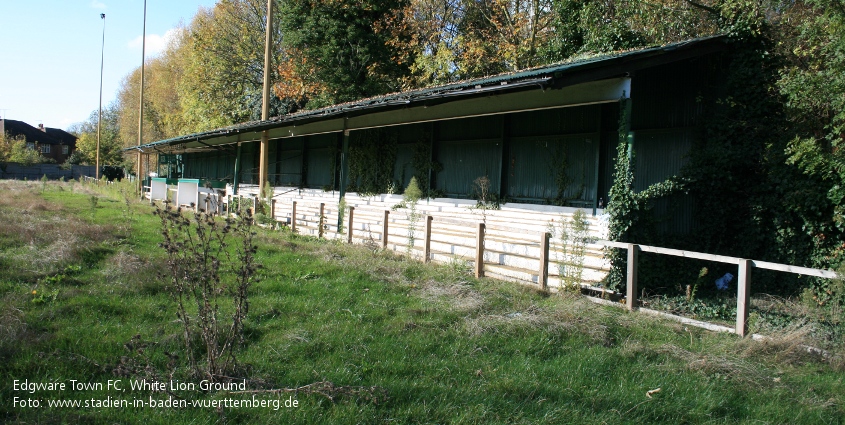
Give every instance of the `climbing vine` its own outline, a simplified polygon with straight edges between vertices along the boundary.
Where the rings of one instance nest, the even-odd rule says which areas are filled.
[[[784,114],[784,100],[775,89],[780,63],[766,25],[759,22],[760,16],[752,12],[731,8],[725,11],[724,31],[729,34],[730,55],[717,61],[720,89],[713,90],[714,96],[698,100],[702,113],[695,139],[686,164],[678,175],[637,193],[634,189],[633,153],[628,153],[626,100],[621,101],[620,125],[613,185],[609,194],[609,238],[617,241],[653,244],[716,254],[792,264],[825,266],[824,255],[831,252],[828,235],[836,235],[829,220],[831,208],[822,191],[814,189],[819,186],[818,178],[811,173],[803,174],[790,157],[790,128]],[[674,238],[666,232],[658,232],[653,212],[654,200],[679,192],[688,193],[695,206],[692,219],[695,228],[683,238]],[[810,282],[785,274],[771,274],[761,271],[756,273],[755,290],[794,296]],[[613,263],[606,284],[616,290],[624,285],[625,251],[611,250],[607,255]],[[701,268],[682,264],[683,259],[667,259],[663,268],[653,268],[653,274],[670,274],[675,281],[680,275],[673,270]],[[643,276],[651,272],[641,268],[641,280],[656,286],[659,276]]]
[[[655,200],[685,190],[688,178],[675,176],[650,186],[645,190],[635,193],[634,186],[635,172],[633,162],[634,152],[629,149],[629,129],[630,111],[627,105],[628,99],[620,99],[620,107],[619,136],[613,182],[609,192],[609,203],[606,211],[609,215],[608,238],[615,241],[644,243],[650,239],[646,233],[652,230],[651,226],[637,227],[644,222]],[[607,248],[606,256],[611,262],[611,269],[607,277],[607,287],[614,290],[621,289],[625,281],[626,255],[619,249]],[[631,235],[636,231],[637,236]]]
[[[349,150],[349,179],[347,185],[347,190],[356,192],[363,196],[370,196],[387,192],[390,186],[395,186],[394,175],[394,168],[397,156],[397,133],[384,129],[372,129],[352,133]]]
[[[628,154],[628,121],[630,117],[630,112],[627,107],[628,98],[619,101],[620,115],[617,149],[613,183],[609,191],[609,200],[607,210],[610,218],[608,225],[608,239],[615,241],[626,241],[629,230],[636,220],[636,212],[640,207],[633,189],[634,177],[634,172],[631,159]],[[607,286],[612,289],[619,289],[624,281],[624,272],[626,265],[626,258],[620,250],[615,248],[607,248],[606,257],[611,261],[611,269],[607,278]]]
[[[443,169],[443,165],[434,160],[432,155],[429,130],[420,134],[420,137],[414,145],[414,149],[411,163],[417,183],[422,193],[422,198],[427,198],[434,197],[435,192],[431,185],[430,174],[435,174]]]
[[[565,146],[561,143],[553,143],[551,148],[549,147],[546,148],[547,156],[547,166],[549,174],[554,176],[554,181],[556,188],[556,197],[547,201],[554,205],[562,206],[566,205],[567,199],[565,195],[566,191],[574,180],[569,176],[568,169],[569,167],[568,158]]]

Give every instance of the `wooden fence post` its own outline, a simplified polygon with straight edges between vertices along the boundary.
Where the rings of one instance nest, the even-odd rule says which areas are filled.
[[[750,303],[750,289],[751,267],[751,260],[745,259],[741,259],[738,264],[739,268],[738,275],[737,313],[736,326],[736,333],[742,337],[746,336],[748,329],[748,307]]]
[[[546,232],[541,233],[540,252],[540,268],[538,276],[538,282],[542,291],[548,291],[548,272],[549,260],[550,238],[550,234]]]
[[[639,245],[633,244],[628,244],[627,251],[627,291],[626,295],[627,301],[627,310],[634,310],[637,305],[637,264],[639,249]]]
[[[431,261],[431,242],[432,226],[433,216],[428,215],[426,219],[425,230],[424,255],[424,262],[427,263]]]
[[[275,222],[276,204],[276,200],[274,199],[272,199],[270,205],[270,216]]]
[[[388,242],[388,236],[389,218],[390,210],[384,210],[383,226],[382,233],[382,248],[387,250]]]
[[[227,217],[230,217],[232,213],[232,207],[233,197],[232,195],[228,195],[226,196],[227,200],[227,205],[226,209]]]
[[[259,196],[257,195],[253,198],[252,202],[253,203],[252,212],[253,216],[258,213],[259,201]]]
[[[324,231],[325,217],[324,215],[325,203],[320,203],[319,207],[318,228],[318,238],[322,238],[324,235]]]
[[[297,201],[293,201],[292,203],[291,224],[291,230],[294,234],[296,231],[296,213]]]
[[[486,227],[484,222],[478,223],[477,238],[476,254],[475,263],[475,277],[480,278],[484,276],[484,267],[483,263],[484,249],[485,229]]]
[[[350,206],[349,209],[348,227],[347,232],[348,232],[347,241],[350,245],[352,243],[353,233],[353,220],[354,212],[355,208]]]

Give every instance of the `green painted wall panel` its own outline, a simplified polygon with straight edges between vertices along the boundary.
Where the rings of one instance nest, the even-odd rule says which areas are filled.
[[[334,183],[334,178],[332,165],[334,149],[330,148],[311,148],[309,143],[307,155],[306,174],[306,186],[310,188],[322,188],[330,186]]]
[[[278,151],[276,159],[276,185],[291,186],[297,187],[301,185],[302,178],[304,137],[297,137],[299,138],[281,139],[277,141],[278,147]]]
[[[553,135],[587,133],[595,132],[599,125],[601,105],[584,106],[525,112],[510,115],[510,135],[514,137],[527,136],[549,136]]]
[[[242,164],[241,162],[240,183],[243,184],[258,184],[258,168],[259,142],[248,142],[241,145],[241,156]]]
[[[564,200],[579,201],[591,201],[595,199],[595,171],[596,151],[599,147],[598,134],[588,135],[552,136],[513,140],[510,149],[511,154],[508,163],[508,196],[517,200],[540,202],[555,202],[561,189]],[[565,184],[564,188],[559,188],[559,184]]]
[[[484,117],[479,117],[442,121],[437,123],[437,139],[441,141],[454,141],[471,140],[499,138],[501,135],[501,129],[502,125],[500,116],[486,116]]]
[[[653,184],[661,182],[679,174],[687,161],[687,155],[691,148],[695,133],[693,129],[672,129],[635,132],[635,190],[641,191]],[[678,194],[656,200],[652,211],[658,227],[661,232],[673,234],[688,234],[693,227],[693,212],[694,206],[691,197],[682,194]]]
[[[471,197],[473,190],[473,183],[477,178],[486,176],[490,179],[493,190],[498,193],[500,174],[501,142],[497,140],[474,140],[470,141],[450,141],[438,143],[438,160],[444,168],[436,175],[436,189],[441,191],[448,196],[464,198]]]
[[[416,143],[406,143],[397,145],[396,163],[394,167],[394,179],[401,187],[396,187],[397,193],[401,193],[407,185],[416,171],[412,163],[416,146]]]
[[[661,182],[673,176],[678,175],[687,161],[687,155],[692,145],[693,137],[693,129],[675,129],[641,131],[635,132],[635,182],[634,187],[636,191],[642,191],[652,184]]]
[[[187,178],[232,181],[234,170],[234,155],[230,152],[214,151],[216,152],[186,154],[182,155],[184,163],[184,173],[183,177]]]
[[[617,151],[619,140],[618,130],[611,131],[606,130],[601,133],[602,141],[600,169],[600,178],[599,197],[606,207],[609,199],[609,191],[613,184],[614,178],[616,160],[618,153]]]
[[[308,148],[327,148],[336,146],[338,142],[339,137],[339,133],[329,133],[317,135],[308,136]]]
[[[678,127],[691,127],[699,124],[704,105],[702,99],[708,97],[712,98],[714,92],[717,92],[721,77],[720,65],[718,55],[695,60],[665,65],[641,71],[632,80],[631,96],[633,101],[632,130],[654,129]]]
[[[397,136],[397,141],[399,144],[412,143],[416,143],[422,141],[428,143],[430,140],[431,123],[424,123],[422,124],[416,124],[397,126],[386,128],[389,131],[395,132]]]

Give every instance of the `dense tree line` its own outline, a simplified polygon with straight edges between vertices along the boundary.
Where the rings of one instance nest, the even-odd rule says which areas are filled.
[[[702,221],[702,236],[689,243],[700,250],[826,267],[845,263],[845,153],[840,146],[845,138],[845,3],[841,0],[279,0],[275,1],[271,116],[407,89],[423,87],[568,60],[590,54],[629,49],[717,34],[727,34],[738,52],[729,67],[727,83],[732,91],[710,118],[711,124],[674,188],[691,193],[701,205],[720,204]],[[216,6],[199,12],[162,55],[147,60],[144,143],[260,118],[266,7],[265,0],[220,0]],[[136,145],[139,69],[126,76],[115,105],[108,107],[108,134],[124,146]],[[647,211],[648,195],[633,199],[632,211]],[[642,228],[633,214],[624,229]],[[91,125],[79,127],[85,141]]]

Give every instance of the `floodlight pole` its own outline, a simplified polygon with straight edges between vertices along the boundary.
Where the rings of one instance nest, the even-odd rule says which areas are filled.
[[[144,103],[145,64],[145,39],[146,17],[146,8],[147,2],[144,0],[143,18],[142,37],[142,54],[141,73],[140,88],[139,113],[138,136],[138,146],[141,146],[143,138],[143,125]],[[141,150],[138,148],[137,161],[138,189],[140,194],[143,194],[142,163],[141,160]]]
[[[105,27],[105,14],[101,12],[100,16],[103,22],[101,57],[101,71],[100,80],[99,103],[97,131],[96,156],[95,165],[95,177],[99,182],[99,172],[100,166],[99,162],[100,152],[101,125],[102,117],[102,104],[103,82],[104,58],[104,49]]]

